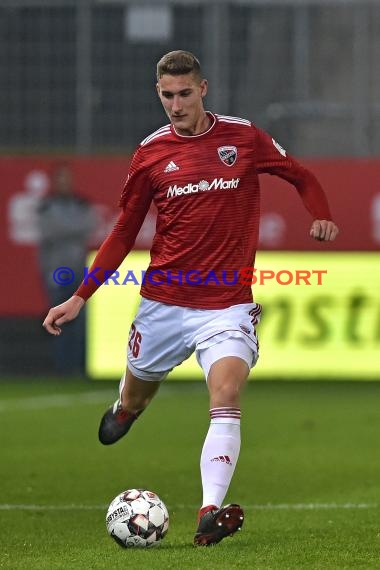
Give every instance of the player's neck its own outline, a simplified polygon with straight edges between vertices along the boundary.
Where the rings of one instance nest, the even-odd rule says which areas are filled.
[[[186,129],[181,129],[177,127],[173,127],[177,134],[183,136],[192,136],[199,135],[209,130],[213,122],[213,118],[208,113],[204,111],[193,126]]]

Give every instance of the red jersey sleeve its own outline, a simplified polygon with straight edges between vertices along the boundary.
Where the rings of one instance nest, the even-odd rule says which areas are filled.
[[[312,172],[307,169],[300,164],[291,156],[267,133],[255,127],[255,148],[257,155],[257,169],[258,173],[266,173],[277,176],[285,180],[294,186],[298,192],[302,200],[305,207],[310,213],[314,219],[319,219],[332,220],[326,195],[320,184]]]
[[[152,201],[152,191],[150,183],[143,166],[139,162],[138,150],[133,157],[128,177],[122,192],[119,205],[123,208],[110,234],[102,244],[93,262],[80,286],[74,294],[80,296],[86,301],[120,265],[132,248]]]

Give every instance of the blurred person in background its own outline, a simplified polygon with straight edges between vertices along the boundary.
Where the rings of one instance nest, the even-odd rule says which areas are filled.
[[[128,366],[120,384],[119,398],[104,414],[99,427],[99,439],[104,445],[112,444],[124,436],[152,399],[168,373],[194,352],[206,378],[210,401],[210,423],[201,454],[201,473],[203,496],[194,543],[200,546],[209,546],[238,531],[245,520],[243,510],[239,504],[222,505],[236,466],[240,449],[240,394],[258,357],[256,326],[260,318],[261,306],[253,301],[251,283],[237,278],[242,268],[253,267],[259,234],[260,198],[259,174],[267,173],[279,176],[294,186],[313,220],[309,231],[311,238],[327,242],[335,239],[339,229],[332,220],[326,196],[315,176],[292,157],[269,135],[247,120],[209,112],[204,109],[203,98],[207,95],[208,81],[203,78],[199,62],[193,54],[180,50],[163,55],[157,66],[157,93],[170,122],[145,138],[135,151],[120,201],[121,212],[112,232],[103,243],[91,268],[101,268],[95,281],[83,282],[73,296],[60,306],[51,308],[43,324],[50,334],[59,335],[63,324],[76,318],[84,304],[111,272],[116,270],[132,248],[139,230],[153,200],[158,210],[156,232],[151,250],[151,260],[141,291],[143,299],[130,331],[127,353]],[[184,413],[192,413],[185,401]]]
[[[38,243],[39,239],[38,209],[41,201],[47,194],[49,187],[49,177],[45,172],[38,170],[31,170],[26,176],[24,180],[24,187],[22,192],[17,192],[10,198],[8,206],[8,227],[9,239],[17,245],[34,245]]]
[[[43,281],[49,304],[54,306],[62,303],[73,294],[82,280],[86,263],[86,257],[91,237],[96,227],[96,216],[95,211],[89,202],[78,194],[74,187],[72,173],[68,164],[61,163],[55,167],[51,177],[51,192],[42,200],[38,209],[39,238],[38,251],[39,264]],[[70,330],[68,335],[53,339],[54,343],[54,360],[56,372],[61,375],[84,375],[85,369],[85,313],[69,324]]]

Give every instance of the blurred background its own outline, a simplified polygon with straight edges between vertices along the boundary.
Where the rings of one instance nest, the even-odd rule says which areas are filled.
[[[356,378],[361,379],[360,369],[367,363],[365,376],[380,380],[380,257],[380,4],[375,0],[177,0],[173,1],[85,0],[2,0],[0,4],[0,249],[3,269],[0,281],[0,372],[3,376],[51,374],[106,377],[107,370],[96,371],[90,360],[97,344],[87,345],[89,326],[108,328],[88,313],[89,322],[66,334],[68,344],[60,346],[45,334],[40,325],[50,305],[70,296],[69,284],[51,288],[53,267],[83,265],[85,253],[97,248],[110,229],[117,215],[117,202],[134,148],[143,138],[167,121],[155,92],[155,66],[158,59],[171,49],[187,49],[198,55],[210,84],[206,107],[212,111],[247,118],[270,133],[279,143],[315,173],[327,192],[333,214],[342,231],[338,240],[327,247],[308,239],[309,218],[292,188],[280,181],[262,176],[263,191],[260,248],[265,254],[265,270],[287,252],[303,252],[309,262],[328,248],[329,271],[338,273],[321,289],[314,288],[302,303],[297,289],[283,287],[266,302],[272,303],[267,323],[282,300],[289,309],[281,318],[289,318],[293,305],[300,307],[290,336],[282,334],[285,326],[264,330],[265,344],[302,354],[308,332],[308,349],[320,350],[320,359],[336,350],[337,358],[329,365],[332,377],[347,379],[346,355],[354,355],[357,365]],[[136,249],[148,250],[154,230],[155,215],[152,209],[138,237]],[[106,331],[102,338],[103,360],[107,360]],[[328,308],[328,317],[315,309],[319,302]],[[125,345],[128,329],[125,324],[120,332]],[[281,375],[292,377],[295,364]],[[301,357],[300,372],[309,362]],[[120,371],[125,357],[121,352]]]

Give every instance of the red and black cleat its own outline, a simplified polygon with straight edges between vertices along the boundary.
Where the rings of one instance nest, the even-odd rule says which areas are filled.
[[[198,527],[194,539],[194,544],[197,546],[208,546],[216,544],[226,537],[231,536],[237,531],[241,530],[244,520],[244,511],[238,504],[229,504],[219,509],[215,508],[212,508],[203,514],[200,518]]]
[[[127,433],[134,422],[141,413],[142,412],[133,413],[123,410],[118,399],[106,412],[103,416],[100,423],[98,435],[100,442],[105,445],[109,445],[114,443],[117,441]]]

